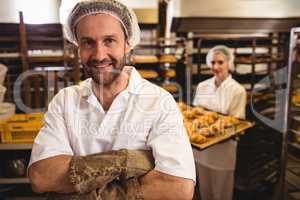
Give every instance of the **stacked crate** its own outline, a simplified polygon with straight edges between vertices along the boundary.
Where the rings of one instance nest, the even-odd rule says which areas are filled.
[[[0,123],[1,141],[3,143],[31,143],[35,140],[34,139],[43,125],[43,113],[33,113],[29,114],[16,114],[5,120]]]

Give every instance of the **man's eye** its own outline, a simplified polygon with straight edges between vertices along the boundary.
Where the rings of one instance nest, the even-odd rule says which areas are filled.
[[[107,38],[106,40],[105,38],[105,43],[108,44],[113,44],[111,43],[115,42],[115,40],[111,38]]]
[[[85,41],[81,41],[83,42],[81,43],[83,47],[87,48],[91,48],[93,46],[93,42],[89,40],[83,40]]]

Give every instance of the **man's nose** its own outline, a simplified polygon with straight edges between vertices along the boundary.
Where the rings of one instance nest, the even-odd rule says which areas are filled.
[[[106,48],[102,43],[98,42],[95,49],[94,55],[96,59],[101,61],[102,60],[106,58],[107,58],[107,50]]]

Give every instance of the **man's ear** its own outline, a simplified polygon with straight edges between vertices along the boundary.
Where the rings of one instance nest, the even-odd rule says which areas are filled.
[[[131,47],[128,42],[128,40],[125,44],[125,53],[127,54],[131,51]]]

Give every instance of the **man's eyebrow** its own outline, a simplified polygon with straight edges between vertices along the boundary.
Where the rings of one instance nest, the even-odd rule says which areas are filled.
[[[103,37],[108,38],[117,38],[117,35],[115,34],[109,34],[111,35],[106,35]]]
[[[92,41],[93,39],[89,37],[84,37],[80,38],[80,42],[81,41],[87,40]]]

